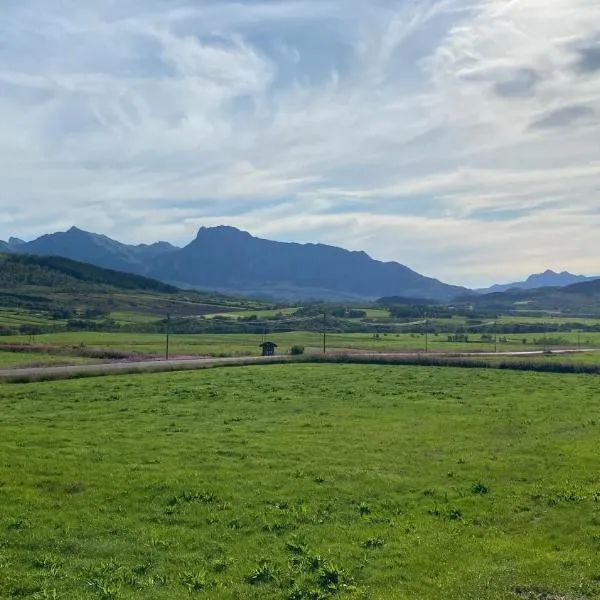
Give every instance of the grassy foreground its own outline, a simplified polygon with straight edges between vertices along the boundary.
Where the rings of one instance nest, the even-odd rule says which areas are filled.
[[[271,365],[175,374],[149,375],[0,387],[0,598],[176,599],[180,598],[316,600],[330,598],[392,599],[571,599],[597,597],[600,590],[600,479],[597,455],[600,414],[597,377],[433,368],[348,365]]]

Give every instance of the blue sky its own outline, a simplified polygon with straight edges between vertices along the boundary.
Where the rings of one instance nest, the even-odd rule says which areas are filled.
[[[474,286],[517,278],[549,267],[600,275],[600,4],[595,0],[237,0],[0,0],[0,233],[28,238],[74,225],[128,242],[168,241],[187,244],[201,225],[231,224],[272,240],[325,242],[367,252],[377,258],[396,261],[446,281]]]

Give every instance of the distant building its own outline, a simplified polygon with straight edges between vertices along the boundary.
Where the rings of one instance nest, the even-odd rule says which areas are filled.
[[[275,355],[277,346],[278,345],[273,342],[268,341],[259,345],[259,346],[262,350],[262,356],[271,356]]]

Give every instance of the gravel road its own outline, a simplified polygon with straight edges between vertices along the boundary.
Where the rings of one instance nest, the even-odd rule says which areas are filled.
[[[191,358],[164,360],[130,361],[82,365],[21,368],[0,369],[0,381],[23,380],[29,379],[36,380],[70,378],[68,377],[107,375],[122,373],[151,372],[159,372],[200,369],[206,367],[226,365],[248,365],[269,362],[283,362],[292,358],[284,356],[266,357],[250,356],[246,357],[205,358]],[[543,350],[529,350],[523,351],[461,353],[442,353],[438,352],[426,354],[422,352],[399,352],[395,353],[355,352],[350,354],[357,358],[371,358],[375,356],[385,359],[395,358],[402,359],[421,356],[448,357],[539,356],[546,354]],[[562,355],[583,352],[599,351],[595,349],[553,349],[552,354]],[[330,356],[336,356],[333,351]]]
[[[57,378],[73,376],[80,374],[107,375],[118,373],[126,373],[150,371],[176,371],[228,364],[253,364],[268,361],[271,357],[255,357],[200,358],[194,359],[181,359],[115,362],[83,365],[30,367],[20,368],[0,369],[0,380],[18,377],[45,378]]]

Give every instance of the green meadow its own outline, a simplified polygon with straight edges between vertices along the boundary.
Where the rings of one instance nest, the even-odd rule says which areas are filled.
[[[574,332],[544,334],[506,335],[506,342],[496,344],[480,340],[479,336],[471,335],[469,343],[459,342],[448,342],[448,334],[429,335],[419,334],[326,333],[326,346],[329,351],[350,350],[362,350],[382,352],[417,351],[446,352],[493,352],[495,348],[500,351],[523,351],[545,348],[544,339],[560,338],[561,345],[600,348],[600,332],[587,332],[581,335]],[[67,332],[32,336],[3,336],[0,340],[3,344],[23,343],[60,349],[71,348],[75,350],[83,346],[149,355],[159,355],[165,352],[165,334],[84,332]],[[179,334],[170,336],[170,353],[174,356],[242,356],[260,354],[259,345],[264,337],[257,334]],[[323,334],[316,332],[295,331],[266,334],[265,338],[278,343],[278,353],[288,354],[293,345],[302,345],[307,352],[323,352]]]
[[[27,367],[46,366],[66,364],[84,364],[91,361],[82,357],[70,356],[63,356],[44,353],[30,352],[16,352],[0,351],[0,369],[7,369],[15,367]]]
[[[185,373],[131,375],[98,379],[0,386],[0,598],[131,599],[271,599],[286,600],[371,599],[576,600],[600,595],[600,476],[597,451],[600,432],[600,401],[597,377],[429,367],[294,364],[227,368]]]

